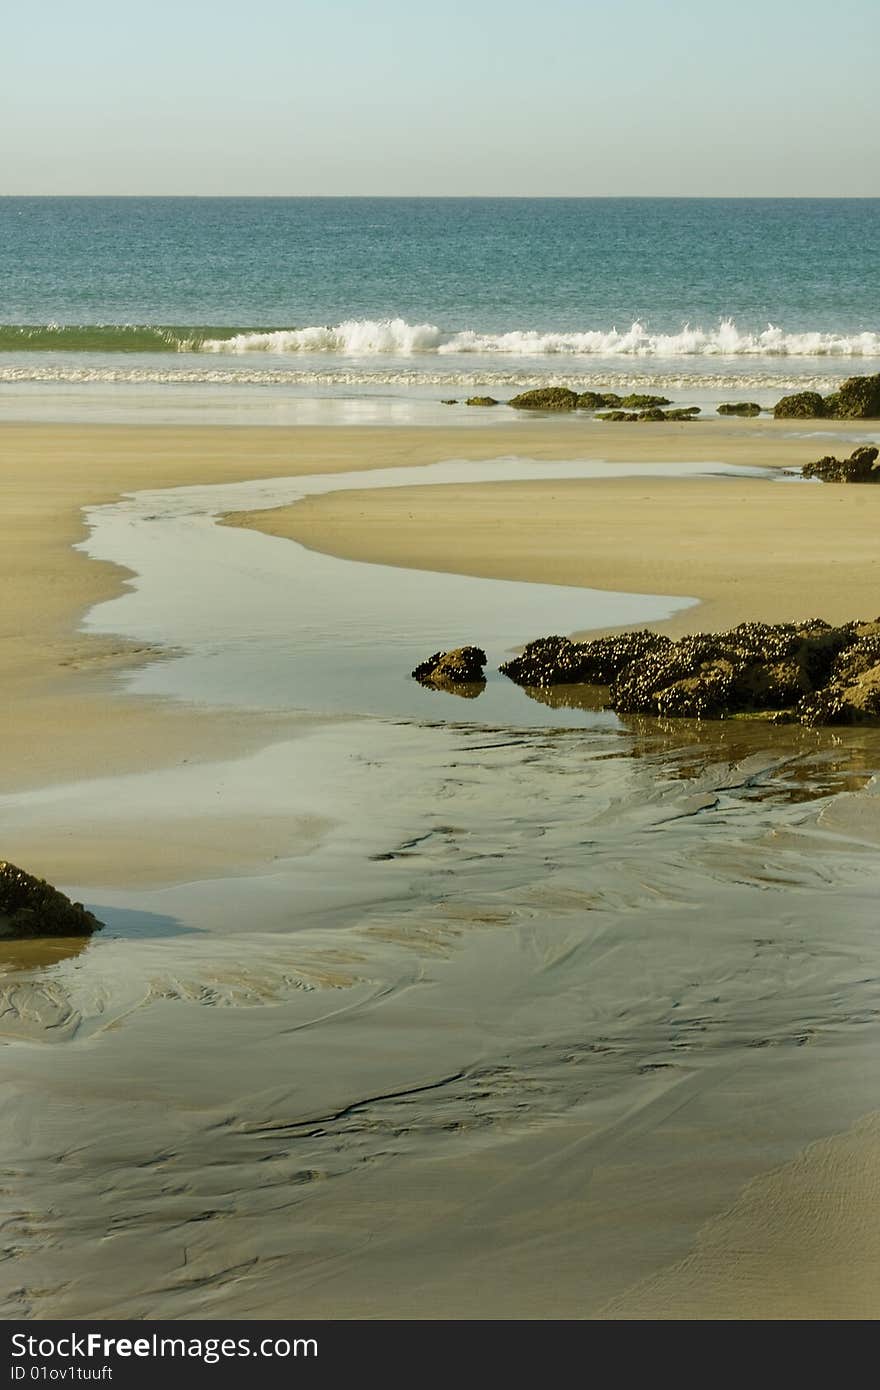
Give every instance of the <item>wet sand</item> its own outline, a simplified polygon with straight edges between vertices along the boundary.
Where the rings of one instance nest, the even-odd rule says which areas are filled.
[[[782,483],[770,489],[762,479],[735,478],[729,480],[625,477],[569,481],[513,482],[346,492],[306,499],[292,507],[227,520],[349,559],[494,578],[700,597],[701,603],[661,622],[644,624],[676,635],[699,630],[718,630],[746,620],[777,622],[817,616],[832,622],[874,617],[880,608],[880,553],[876,542],[880,497],[856,488]],[[775,466],[791,453],[755,443],[751,449],[721,450],[724,460]],[[653,440],[647,443],[629,428],[631,459],[656,458]],[[802,443],[797,449],[800,463],[824,450]],[[467,638],[479,644],[483,637],[475,630]],[[702,448],[711,448],[707,431]]]
[[[0,654],[13,741],[5,765],[5,824],[41,868],[55,860],[109,925],[95,942],[49,953],[4,946],[0,1025],[5,1037],[3,1161],[7,1241],[0,1291],[6,1317],[339,1317],[875,1317],[880,1294],[868,1281],[876,1237],[861,1215],[880,1171],[875,1123],[859,1119],[876,1106],[880,973],[875,947],[880,746],[875,732],[661,724],[643,719],[591,730],[455,727],[217,712],[119,693],[107,674],[146,655],[72,630],[86,606],[119,592],[126,575],[68,549],[83,534],[79,509],[131,489],[424,463],[443,457],[660,458],[796,464],[830,448],[765,423],[609,428],[535,421],[489,431],[4,429],[3,575],[11,597]],[[476,492],[511,492],[511,527],[535,501],[532,483],[459,489],[462,516]],[[818,515],[804,522],[809,540],[829,536]],[[823,491],[779,484],[780,498]],[[622,583],[610,559],[605,583]],[[629,496],[622,478],[608,498]]]

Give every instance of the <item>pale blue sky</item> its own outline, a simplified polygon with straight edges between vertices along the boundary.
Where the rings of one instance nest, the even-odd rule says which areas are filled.
[[[880,161],[877,112],[878,30],[876,0],[742,0],[722,6],[714,0],[616,0],[600,5],[588,0],[456,0],[420,5],[414,0],[161,0],[135,5],[117,0],[47,0],[6,11],[3,28],[4,73],[0,91],[0,193],[53,193],[500,195],[879,195]]]

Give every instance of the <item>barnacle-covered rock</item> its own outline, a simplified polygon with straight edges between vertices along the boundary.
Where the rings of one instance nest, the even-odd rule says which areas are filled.
[[[745,623],[725,632],[691,634],[675,641],[644,629],[582,643],[557,635],[532,642],[500,669],[519,684],[536,690],[568,685],[607,685],[609,706],[619,712],[652,714],[667,717],[710,718],[752,714],[797,719],[806,724],[880,720],[880,621],[832,626],[819,618],[793,623]]]
[[[53,886],[6,861],[0,861],[0,936],[17,938],[26,937],[66,937],[90,935],[104,925],[81,904],[73,902]]]
[[[484,684],[484,670],[487,659],[486,653],[479,647],[468,645],[455,649],[436,652],[412,671],[412,677],[423,684],[441,688],[464,685]]]
[[[521,654],[504,663],[499,670],[520,685],[541,688],[564,684],[609,685],[623,669],[652,651],[672,645],[668,637],[645,630],[639,630],[581,643],[556,635],[534,641],[526,645]]]
[[[832,456],[826,456],[803,467],[801,475],[805,478],[815,478],[825,482],[850,483],[880,483],[880,467],[877,462],[879,449],[870,445],[857,448],[847,459],[840,460]]]

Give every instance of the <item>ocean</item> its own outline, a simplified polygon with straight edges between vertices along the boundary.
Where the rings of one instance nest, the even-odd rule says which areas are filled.
[[[254,388],[282,388],[259,398],[437,403],[451,389],[485,386],[503,390],[552,381],[585,386],[668,385],[707,402],[716,391],[758,393],[763,404],[796,385],[830,389],[841,376],[880,367],[880,287],[875,273],[880,239],[880,199],[742,199],[2,198],[0,202],[0,404],[14,405],[19,387],[150,387],[144,398],[160,409],[171,397],[154,388],[209,388],[212,399],[253,399]]]

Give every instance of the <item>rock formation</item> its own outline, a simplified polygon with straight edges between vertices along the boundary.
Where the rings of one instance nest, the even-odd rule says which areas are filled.
[[[807,725],[880,722],[880,620],[831,626],[818,618],[782,624],[744,623],[727,632],[694,634],[675,640],[647,631],[629,632],[580,644],[556,635],[529,643],[520,655],[505,663],[500,670],[522,686],[542,688],[568,684],[607,685],[609,706],[617,711],[694,718],[721,718],[736,715],[770,716]]]
[[[761,406],[753,402],[735,402],[733,403],[722,403],[717,408],[717,414],[724,416],[752,417],[757,416],[761,413]]]
[[[572,410],[577,407],[579,398],[576,392],[562,386],[556,386],[525,391],[510,399],[509,405],[518,409],[549,410]]]
[[[872,375],[852,377],[843,382],[837,392],[823,398],[819,393],[812,391],[801,392],[782,398],[774,407],[774,418],[880,419],[880,373]]]
[[[64,937],[89,935],[102,927],[102,923],[80,903],[71,902],[66,896],[46,882],[27,873],[11,863],[0,861],[0,937]]]
[[[412,677],[424,685],[442,689],[480,684],[484,686],[484,670],[487,659],[486,653],[478,647],[469,645],[446,651],[436,652],[412,671]]]
[[[878,447],[864,446],[856,449],[847,459],[839,460],[832,456],[826,456],[803,467],[801,475],[805,478],[815,478],[824,482],[851,483],[880,483],[880,467],[877,463]]]

